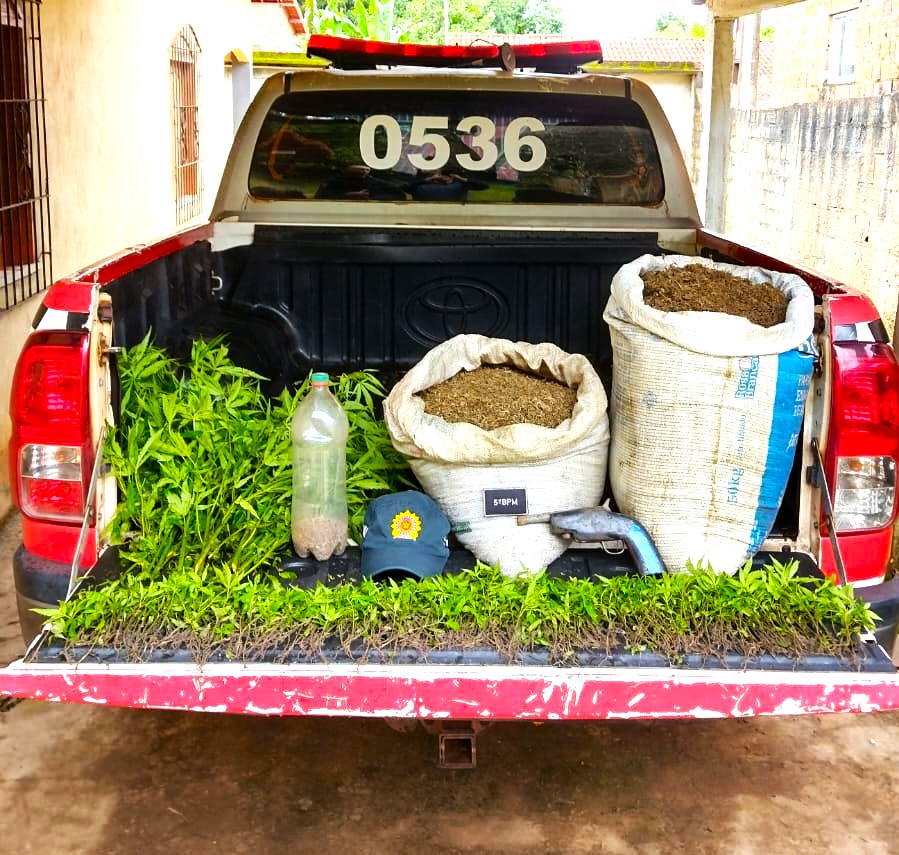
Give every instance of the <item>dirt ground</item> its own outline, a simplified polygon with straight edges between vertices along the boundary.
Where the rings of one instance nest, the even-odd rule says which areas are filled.
[[[110,709],[25,701],[0,714],[0,853],[168,854],[316,853],[320,855],[449,855],[453,853],[822,853],[899,853],[891,800],[899,787],[899,714],[652,723],[496,724],[478,736],[478,768],[470,771],[447,771],[436,768],[436,738],[421,730],[399,734],[378,721],[266,718]],[[0,659],[6,662],[20,653],[9,564],[19,529],[13,520],[0,529]]]

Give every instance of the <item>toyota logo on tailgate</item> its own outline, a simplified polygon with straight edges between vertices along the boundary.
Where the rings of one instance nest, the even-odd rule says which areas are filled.
[[[403,312],[404,325],[409,336],[421,344],[431,346],[463,333],[475,333],[493,337],[506,326],[510,314],[506,299],[489,285],[481,281],[455,278],[437,280],[424,284],[413,292],[406,301]]]

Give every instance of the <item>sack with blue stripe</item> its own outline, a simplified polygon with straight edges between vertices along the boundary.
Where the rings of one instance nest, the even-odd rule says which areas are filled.
[[[814,298],[809,286],[798,276],[707,261],[696,257],[646,255],[622,267],[613,279],[604,318],[610,327],[613,356],[613,382],[609,405],[611,435],[609,473],[612,491],[621,512],[635,518],[649,531],[669,572],[678,572],[704,561],[718,572],[733,573],[758,550],[772,529],[795,457],[814,361]],[[644,303],[642,272],[698,263],[758,283],[769,283],[782,291],[788,300],[785,322],[766,329],[739,316],[713,312],[663,312]]]

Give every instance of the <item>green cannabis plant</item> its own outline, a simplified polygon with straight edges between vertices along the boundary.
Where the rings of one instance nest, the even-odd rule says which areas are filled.
[[[292,478],[290,429],[293,413],[309,386],[308,377],[294,392],[286,391],[271,401],[260,391],[261,376],[232,364],[221,341],[195,340],[188,364],[181,366],[147,339],[123,353],[119,363],[121,398],[119,423],[106,440],[105,455],[116,477],[121,501],[112,525],[112,540],[123,545],[121,556],[126,569],[153,577],[189,570],[200,574],[210,561],[248,571],[274,563],[278,556],[289,552]],[[371,371],[340,375],[332,389],[347,413],[349,424],[347,447],[347,497],[351,537],[359,539],[365,507],[376,496],[409,486],[410,476],[404,457],[394,450],[383,422],[376,415],[376,403],[384,394],[383,386]]]

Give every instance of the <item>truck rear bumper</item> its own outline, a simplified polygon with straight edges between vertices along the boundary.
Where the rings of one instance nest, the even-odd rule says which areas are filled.
[[[843,672],[682,671],[665,668],[638,669],[630,668],[591,669],[505,666],[406,666],[335,664],[242,666],[230,664],[85,665],[29,664],[19,660],[0,672],[0,695],[55,701],[139,708],[279,716],[283,715],[476,720],[564,720],[718,718],[899,710],[899,675]]]

